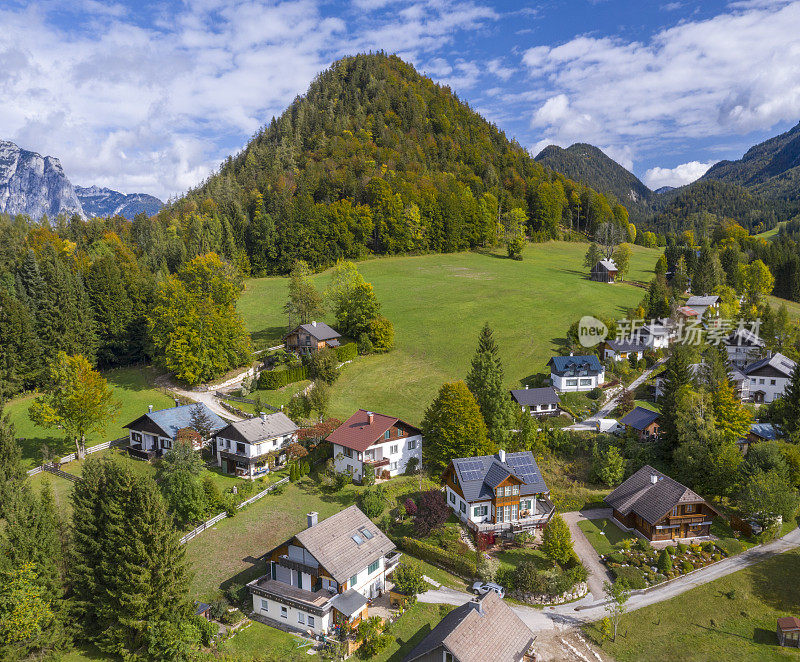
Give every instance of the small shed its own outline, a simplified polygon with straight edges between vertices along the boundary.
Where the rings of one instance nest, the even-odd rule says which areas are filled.
[[[202,617],[207,620],[212,620],[210,611],[211,607],[210,604],[202,602],[195,601],[195,614]]]
[[[598,261],[593,267],[590,272],[590,279],[599,282],[614,283],[616,280],[618,272],[618,268],[614,261],[609,259]]]
[[[777,634],[778,642],[779,646],[800,648],[800,618],[796,617],[783,617],[777,619]]]

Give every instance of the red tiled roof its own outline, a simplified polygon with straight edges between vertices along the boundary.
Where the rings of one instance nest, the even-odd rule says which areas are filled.
[[[401,420],[397,418],[373,412],[373,422],[369,423],[367,410],[360,409],[327,437],[327,441],[361,452],[365,450],[384,436],[385,432]],[[404,426],[414,429],[413,427],[403,422]]]
[[[800,618],[794,617],[782,617],[777,619],[777,623],[779,628],[783,631],[788,631],[793,630],[800,629]]]
[[[686,306],[682,306],[677,309],[677,312],[681,313],[685,316],[689,317],[693,317],[698,315],[697,311],[693,309]]]

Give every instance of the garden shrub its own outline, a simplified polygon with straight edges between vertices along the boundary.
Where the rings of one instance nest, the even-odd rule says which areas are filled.
[[[698,553],[702,551],[702,547],[700,545],[696,544],[691,544],[690,546],[690,550],[694,553]]]
[[[702,550],[705,552],[709,553],[713,553],[714,551],[715,546],[713,542],[711,541],[707,541],[702,544]]]
[[[191,621],[192,625],[197,629],[201,645],[207,647],[211,645],[213,639],[218,633],[218,626],[200,615],[193,615]]]
[[[227,625],[234,625],[242,621],[245,617],[243,613],[238,608],[232,611],[228,611],[224,614],[222,618],[222,622]]]
[[[589,391],[588,395],[586,396],[593,400],[598,400],[602,395],[602,389],[598,387],[596,387]]]
[[[687,561],[683,561],[681,564],[681,569],[683,573],[687,573],[692,571],[694,570],[694,566],[691,562]]]
[[[452,553],[425,542],[407,537],[399,539],[399,546],[409,553],[422,559],[442,566],[455,574],[468,578],[476,577],[477,573],[474,554],[467,556]]]
[[[419,458],[415,457],[411,457],[407,462],[406,467],[404,473],[406,475],[412,475],[416,474],[419,466]]]
[[[625,580],[631,589],[642,589],[646,587],[646,583],[642,572],[637,568],[626,566],[612,568],[612,572],[614,575],[616,580]]]
[[[639,538],[636,542],[635,546],[637,550],[643,551],[647,551],[652,548],[649,542],[643,538]]]
[[[302,380],[308,379],[308,368],[305,366],[297,366],[291,368],[268,371],[262,371],[259,380],[259,388],[266,390],[274,390]]]
[[[743,551],[743,546],[740,541],[732,538],[724,538],[716,541],[715,546],[727,556],[735,555]]]
[[[533,562],[529,561],[525,561],[518,565],[513,572],[513,587],[522,592],[542,595],[547,591],[547,579],[545,575],[541,573]]]
[[[356,342],[349,342],[338,347],[334,350],[339,361],[343,363],[352,360],[358,356],[358,348]]]
[[[683,543],[678,543],[677,546],[677,550],[679,554],[685,554],[688,548],[687,545]]]
[[[371,518],[376,518],[382,513],[387,503],[387,499],[382,484],[373,489],[369,489],[363,492],[359,497],[359,506],[364,513]]]
[[[676,552],[675,547],[671,546],[667,546],[663,549],[671,556],[674,556]]]
[[[619,552],[612,552],[605,557],[608,562],[620,564],[625,563],[625,557]]]

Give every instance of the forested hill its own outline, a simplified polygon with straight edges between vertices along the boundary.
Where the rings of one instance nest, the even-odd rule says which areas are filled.
[[[159,214],[161,224],[188,233],[187,250],[216,250],[256,274],[287,272],[296,259],[304,259],[313,266],[327,265],[342,257],[356,258],[368,253],[393,254],[417,251],[457,251],[493,243],[499,220],[510,209],[521,208],[531,217],[529,231],[539,239],[558,235],[558,224],[586,229],[611,220],[627,223],[627,212],[621,205],[613,210],[605,197],[540,165],[524,149],[458,99],[450,89],[436,84],[399,58],[378,53],[344,58],[319,75],[306,93],[256,135],[239,155],[228,159],[213,177]]]
[[[547,146],[535,157],[536,161],[552,169],[589,186],[606,195],[612,195],[629,210],[631,222],[641,222],[650,216],[649,202],[655,194],[633,174],[608,156],[600,149],[590,144],[576,143],[565,149],[554,145]]]
[[[713,166],[703,177],[704,180],[714,180],[742,185],[761,195],[788,201],[800,202],[800,122],[789,131],[774,137],[750,148],[739,161],[722,161]]]

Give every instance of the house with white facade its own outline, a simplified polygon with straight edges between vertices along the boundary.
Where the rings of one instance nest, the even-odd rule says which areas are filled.
[[[644,356],[644,352],[649,348],[641,339],[634,339],[628,338],[619,340],[614,339],[605,341],[602,347],[604,360],[611,360],[618,361],[629,360],[633,357],[640,361]]]
[[[229,474],[252,479],[269,472],[270,458],[274,458],[271,465],[278,466],[285,464],[286,454],[282,451],[297,440],[297,425],[282,412],[267,414],[262,412],[259,416],[232,423],[218,431],[214,436],[214,453],[219,467]]]
[[[257,619],[284,629],[296,630],[313,635],[328,635],[346,623],[354,627],[368,617],[368,601],[382,594],[386,589],[387,576],[398,566],[400,555],[391,541],[357,506],[353,505],[320,522],[316,512],[307,514],[307,528],[265,554],[267,573],[247,585],[252,598],[253,612]]]
[[[415,457],[419,465],[422,459],[422,435],[419,429],[395,417],[360,409],[326,438],[332,445],[332,450],[336,472],[341,473],[349,472],[355,481],[361,481],[365,465],[372,465],[378,478],[386,470],[391,478],[404,473],[408,462]]]
[[[125,449],[132,457],[149,460],[159,457],[182,437],[192,444],[197,451],[210,440],[194,429],[196,413],[201,412],[208,423],[212,434],[225,426],[226,422],[202,403],[179,405],[175,399],[175,407],[154,411],[151,404],[148,408],[148,412],[123,427],[129,429],[129,444]]]
[[[712,295],[708,296],[690,296],[686,303],[685,307],[689,308],[695,311],[699,317],[703,317],[703,316],[709,308],[715,312],[719,310],[720,297],[716,295]]]
[[[750,381],[750,396],[752,401],[756,403],[769,403],[783,396],[784,392],[790,381],[796,366],[794,361],[779,353],[775,353],[746,366],[741,370]]]
[[[558,392],[590,391],[605,382],[605,371],[597,356],[593,355],[587,355],[575,356],[554,356],[548,361],[551,371],[551,384]]]
[[[765,350],[765,343],[758,335],[749,329],[741,328],[737,328],[722,341],[728,355],[728,359],[730,363],[740,368],[755,362],[760,359]]]
[[[544,527],[553,515],[554,507],[549,498],[549,491],[531,451],[508,453],[501,449],[496,455],[452,459],[443,475],[447,503],[457,516],[474,531],[485,532],[520,531]]]
[[[558,415],[560,412],[560,398],[553,386],[540,388],[530,388],[526,385],[524,389],[510,390],[511,396],[515,403],[525,412],[537,417]]]

